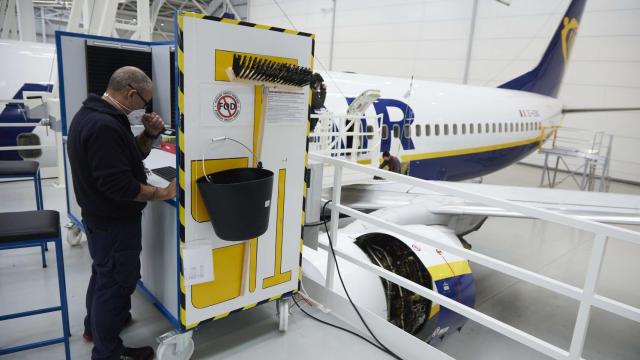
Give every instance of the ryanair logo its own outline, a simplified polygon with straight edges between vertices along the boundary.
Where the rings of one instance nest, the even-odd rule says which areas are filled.
[[[563,27],[561,31],[562,50],[565,63],[568,61],[568,57],[573,45],[574,40],[578,30],[579,24],[576,18],[569,19],[568,17],[564,17],[563,22]]]

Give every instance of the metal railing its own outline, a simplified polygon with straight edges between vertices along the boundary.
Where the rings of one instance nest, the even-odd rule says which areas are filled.
[[[311,118],[319,119],[314,131],[311,135],[310,152],[336,157],[348,159],[352,161],[371,161],[372,164],[376,164],[379,158],[380,147],[382,138],[382,114],[375,116],[351,115],[337,115],[330,112],[311,115]]]
[[[331,219],[329,231],[336,255],[341,258],[361,268],[444,306],[451,310],[554,359],[580,359],[582,355],[592,306],[636,322],[640,322],[640,308],[636,307],[599,295],[595,291],[609,237],[640,245],[640,233],[635,231],[579,218],[569,215],[463,190],[445,182],[428,181],[385,171],[325,155],[311,154],[310,159],[334,166],[332,203],[328,205],[331,211]],[[565,283],[492,257],[437,240],[365,213],[340,204],[343,169],[360,172],[373,176],[377,175],[390,180],[466,200],[500,208],[532,218],[562,225],[594,233],[593,244],[589,260],[584,284],[582,288]],[[492,269],[575,300],[580,304],[568,351],[449,298],[376,265],[360,260],[337,248],[339,214],[344,214],[378,226],[382,228],[464,258]],[[327,251],[328,258],[325,287],[329,290],[333,288],[336,261],[331,252]],[[326,241],[321,241],[320,246],[327,250],[329,245]]]
[[[543,170],[540,181],[540,186],[546,185],[552,188],[568,179],[572,179],[580,190],[587,190],[592,191],[596,189],[602,192],[608,190],[611,152],[612,152],[613,136],[604,132],[577,128],[562,127],[550,129],[553,133],[553,140],[540,148],[540,153],[544,155]],[[557,175],[559,171],[567,173],[562,179],[557,180]],[[550,157],[555,157],[555,162],[553,166],[549,164]]]

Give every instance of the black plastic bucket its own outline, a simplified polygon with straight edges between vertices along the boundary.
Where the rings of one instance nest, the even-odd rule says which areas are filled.
[[[263,235],[268,228],[274,173],[268,170],[260,168],[237,168],[218,172],[208,175],[209,180],[204,176],[197,179],[197,185],[210,218],[214,231],[219,238],[229,241],[243,241]]]

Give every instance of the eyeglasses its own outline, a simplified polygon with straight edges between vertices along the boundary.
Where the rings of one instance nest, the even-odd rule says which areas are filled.
[[[134,90],[139,98],[144,102],[144,105],[145,113],[151,113],[152,111],[152,106],[151,99],[147,101],[140,93],[141,92],[130,84],[128,84],[128,87]]]

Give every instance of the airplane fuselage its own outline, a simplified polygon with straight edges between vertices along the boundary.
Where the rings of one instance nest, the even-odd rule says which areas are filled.
[[[382,139],[379,152],[388,151],[408,164],[408,175],[431,180],[461,180],[481,176],[501,169],[523,158],[536,149],[550,132],[549,128],[559,124],[562,116],[562,104],[558,99],[522,91],[414,80],[410,96],[404,97],[410,86],[410,79],[333,72],[323,74],[327,88],[325,107],[334,114],[345,113],[350,102],[358,95],[368,89],[379,89],[382,96],[367,109],[366,115],[382,115]]]

